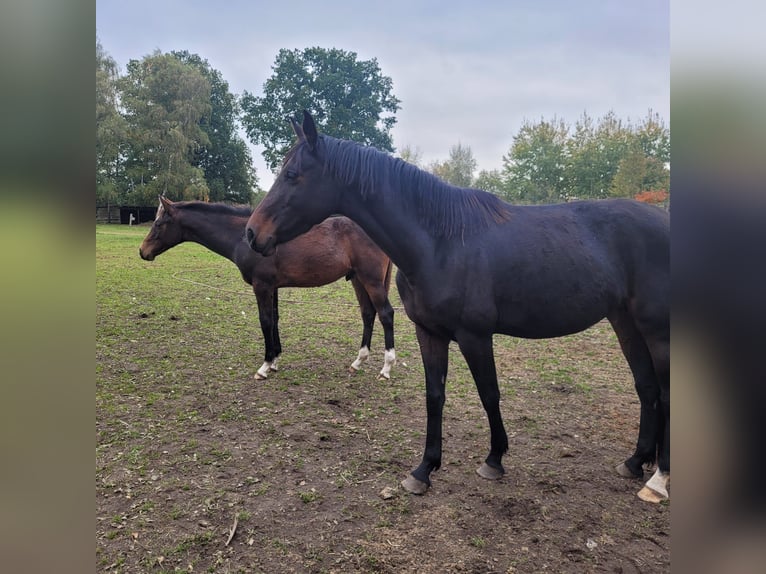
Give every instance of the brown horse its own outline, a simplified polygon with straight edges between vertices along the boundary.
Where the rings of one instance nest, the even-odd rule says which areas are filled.
[[[384,363],[379,375],[388,380],[395,360],[393,323],[394,311],[388,299],[392,265],[390,260],[355,223],[344,217],[332,217],[315,226],[306,233],[283,245],[273,255],[264,256],[253,251],[244,240],[245,225],[253,210],[247,207],[236,207],[218,203],[192,202],[174,202],[160,196],[160,203],[154,224],[139,248],[140,257],[149,261],[165,251],[185,241],[193,241],[234,262],[247,283],[252,285],[258,304],[260,322],[265,342],[265,361],[256,373],[255,379],[265,379],[271,371],[277,371],[276,361],[282,351],[278,328],[278,287],[315,287],[325,285],[344,277],[352,283],[362,313],[363,333],[361,347],[350,368],[355,372],[368,357],[376,312],[384,329],[385,348]]]

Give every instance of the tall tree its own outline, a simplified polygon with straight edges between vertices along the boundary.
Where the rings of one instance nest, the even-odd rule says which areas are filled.
[[[568,128],[564,121],[554,118],[551,122],[543,120],[536,124],[525,122],[515,137],[509,154],[503,157],[503,175],[507,180],[511,200],[523,203],[544,203],[560,201],[564,195],[566,170],[568,162],[568,151],[567,146]]]
[[[623,159],[632,148],[635,136],[631,126],[624,123],[611,111],[599,119],[595,127],[587,114],[579,121],[574,130],[575,135],[570,143],[570,163],[567,198],[604,198],[609,196],[613,180]]]
[[[121,149],[127,133],[127,126],[118,109],[118,91],[117,87],[118,69],[116,62],[105,50],[97,37],[96,46],[96,186],[97,202],[106,206],[120,204],[119,181],[121,162]]]
[[[239,108],[236,96],[229,91],[229,86],[219,71],[211,67],[208,61],[195,54],[191,54],[187,51],[174,51],[170,53],[181,62],[197,69],[210,82],[210,114],[201,116],[200,126],[207,136],[209,143],[200,145],[195,152],[195,165],[203,170],[211,201],[225,201],[237,203],[251,203],[257,182],[257,178],[252,162],[250,151],[245,142],[237,133],[238,125]]]
[[[644,189],[644,183],[647,173],[647,158],[643,152],[637,145],[630,149],[619,162],[617,171],[611,183],[609,194],[612,197],[633,197]]]
[[[643,192],[650,191],[668,191],[670,180],[670,175],[664,164],[655,157],[647,155],[636,142],[620,161],[617,171],[612,181],[608,194],[613,197],[635,197]]]
[[[670,132],[658,114],[649,109],[648,114],[635,130],[635,134],[639,144],[645,156],[656,159],[660,163],[665,164],[670,162]]]
[[[272,170],[276,170],[293,141],[294,135],[286,119],[305,109],[312,111],[319,128],[330,135],[355,141],[389,151],[394,151],[390,131],[396,121],[395,114],[401,101],[392,94],[392,80],[382,74],[376,59],[359,61],[356,53],[333,48],[329,49],[315,47],[302,50],[280,50],[272,67],[274,73],[264,84],[262,97],[245,92],[242,97],[243,123],[251,142],[265,146],[264,159]]]
[[[195,155],[201,147],[210,145],[210,140],[201,126],[204,118],[209,118],[211,111],[210,97],[211,89],[209,80],[195,67],[184,63],[172,55],[157,52],[140,60],[131,60],[127,67],[127,75],[120,79],[123,106],[129,127],[131,147],[127,170],[130,201],[139,204],[154,203],[157,195],[165,194],[174,199],[208,199],[209,193],[203,170],[195,165]]]
[[[474,178],[473,175],[477,167],[477,163],[474,157],[470,146],[463,146],[460,142],[457,145],[450,148],[449,159],[443,162],[436,162],[431,164],[430,171],[447,182],[460,187],[470,187],[473,183]]]

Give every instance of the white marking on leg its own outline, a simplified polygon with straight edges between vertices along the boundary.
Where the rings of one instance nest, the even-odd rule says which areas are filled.
[[[638,494],[639,498],[646,501],[656,503],[669,498],[669,494],[667,490],[667,486],[670,476],[671,475],[661,472],[658,468],[646,484]]]
[[[272,371],[277,372],[278,370],[277,362],[278,358],[279,357],[275,357],[273,361],[270,363],[269,368]]]
[[[255,378],[258,379],[265,379],[267,378],[273,362],[269,362],[267,361],[260,367],[256,373]]]
[[[667,483],[669,479],[669,474],[662,473],[658,468],[650,479],[646,484],[650,488],[661,495],[667,498],[669,496],[667,489]]]
[[[355,370],[359,370],[363,362],[367,360],[370,354],[369,348],[366,346],[362,346],[359,350],[356,360],[351,364],[351,368]]]
[[[394,348],[386,349],[384,355],[384,365],[380,373],[380,377],[382,377],[386,379],[390,379],[390,372],[392,367],[396,361],[396,354]]]

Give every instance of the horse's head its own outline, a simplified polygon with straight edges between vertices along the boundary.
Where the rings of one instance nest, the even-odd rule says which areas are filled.
[[[323,141],[319,135],[312,117],[305,110],[302,126],[291,119],[298,140],[284,160],[281,169],[268,193],[249,218],[246,228],[246,237],[251,248],[267,256],[273,253],[276,245],[286,242],[305,232],[339,210],[340,187],[324,172]]]
[[[139,253],[142,259],[151,261],[158,255],[182,242],[182,232],[177,220],[177,208],[175,203],[167,199],[163,196],[160,196],[160,202],[155,219],[152,227],[139,248]]]

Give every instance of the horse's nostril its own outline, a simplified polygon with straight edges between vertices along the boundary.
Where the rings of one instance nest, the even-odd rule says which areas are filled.
[[[246,230],[246,236],[248,243],[252,243],[254,238],[254,233],[252,229],[248,227]]]

